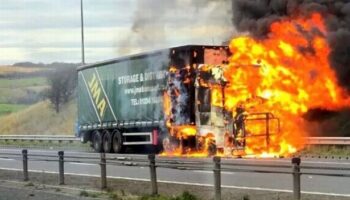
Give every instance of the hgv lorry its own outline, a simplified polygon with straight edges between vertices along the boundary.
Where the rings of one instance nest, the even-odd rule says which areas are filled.
[[[137,146],[145,146],[150,147],[157,151],[164,149],[170,152],[180,148],[181,153],[194,150],[199,151],[207,150],[212,153],[223,150],[226,145],[237,148],[245,148],[245,121],[249,119],[241,112],[241,117],[233,116],[232,111],[225,109],[225,88],[228,83],[223,76],[223,69],[228,63],[230,52],[227,46],[209,46],[189,45],[123,57],[78,67],[78,122],[79,136],[83,142],[90,142],[96,152],[109,152],[122,153],[127,148],[133,148]],[[276,119],[269,113],[256,113],[252,120],[266,120],[266,127],[269,126],[269,120]],[[219,102],[213,99],[213,87],[221,98]],[[269,131],[267,127],[266,138],[266,146],[269,141]]]

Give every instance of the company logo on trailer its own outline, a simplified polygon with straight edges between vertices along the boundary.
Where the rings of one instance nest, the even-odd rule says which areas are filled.
[[[106,99],[102,92],[102,97],[101,94],[101,86],[97,78],[95,73],[94,73],[88,84],[91,95],[94,102],[98,111],[100,118],[103,118],[106,108]]]

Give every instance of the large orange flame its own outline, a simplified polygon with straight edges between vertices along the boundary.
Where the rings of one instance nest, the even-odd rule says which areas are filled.
[[[225,102],[225,110],[234,111],[237,106],[243,106],[248,113],[271,113],[280,120],[281,131],[277,134],[270,135],[269,141],[258,135],[265,131],[266,127],[258,122],[250,122],[246,125],[247,129],[246,147],[243,154],[260,157],[285,156],[295,152],[303,145],[302,137],[307,136],[303,114],[312,108],[337,109],[350,106],[350,98],[344,89],[338,86],[336,76],[330,65],[328,60],[330,49],[326,39],[328,33],[321,15],[316,12],[308,16],[288,18],[272,23],[270,27],[270,31],[266,38],[258,39],[248,36],[237,37],[231,40],[229,46],[232,55],[229,59],[229,63],[224,69],[224,77],[228,83],[225,88],[225,98],[223,102],[222,87],[211,86],[212,93],[212,104],[220,107]],[[277,124],[270,124],[270,129],[276,129]],[[199,153],[192,156],[203,156],[207,154]]]
[[[317,108],[336,109],[350,105],[350,99],[345,90],[338,86],[335,74],[330,65],[328,60],[330,49],[326,40],[327,33],[321,14],[315,13],[308,18],[302,17],[282,20],[272,24],[267,38],[259,40],[246,36],[235,38],[231,41],[229,47],[233,54],[230,58],[230,63],[225,73],[226,79],[230,82],[230,86],[226,91],[226,105],[228,109],[232,109],[240,103],[245,104],[248,112],[273,112],[281,121],[281,135],[273,137],[269,151],[271,155],[283,155],[294,152],[303,142],[301,138],[307,134],[304,128],[304,121],[301,116],[311,108]],[[269,154],[259,147],[264,146],[264,141],[251,138],[247,143],[246,153],[264,155]]]

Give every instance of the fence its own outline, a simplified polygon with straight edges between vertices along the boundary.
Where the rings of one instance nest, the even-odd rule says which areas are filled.
[[[100,165],[101,174],[101,189],[107,189],[107,174],[106,165],[128,166],[136,166],[149,167],[150,173],[151,189],[152,187],[151,195],[158,195],[157,176],[157,168],[165,168],[183,170],[202,170],[213,171],[214,181],[215,200],[221,200],[221,172],[243,172],[266,173],[290,174],[293,181],[293,195],[295,200],[300,200],[301,196],[301,175],[341,176],[344,177],[350,177],[350,173],[344,173],[346,172],[350,172],[350,168],[344,167],[325,167],[301,165],[301,161],[300,158],[292,158],[290,164],[260,164],[238,163],[234,163],[230,160],[215,156],[212,160],[188,159],[172,157],[160,157],[153,155],[126,155],[121,156],[117,154],[112,154],[113,157],[106,157],[106,153],[101,153],[99,157],[77,156],[65,156],[63,151],[59,151],[57,155],[29,154],[25,148],[21,153],[0,153],[0,158],[14,158],[18,160],[23,160],[23,181],[29,181],[28,161],[39,161],[58,162],[58,184],[62,185],[65,184],[64,162],[79,162],[83,161]],[[324,170],[332,171],[334,173],[324,172],[318,172]],[[302,169],[307,170],[302,172]],[[316,173],[312,171],[319,171]]]
[[[47,141],[52,142],[50,141],[67,142],[71,142],[80,141],[80,139],[73,136],[59,135],[0,135],[0,140],[9,141]]]
[[[305,140],[306,144],[313,145],[350,145],[350,137],[306,137]]]

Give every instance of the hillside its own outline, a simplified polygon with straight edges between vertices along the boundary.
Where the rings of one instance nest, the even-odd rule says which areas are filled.
[[[37,135],[41,134],[60,135],[74,135],[75,124],[76,116],[76,102],[74,101],[69,102],[67,105],[63,106],[61,112],[58,114],[55,113],[48,101],[41,101],[22,110],[11,114],[0,117],[0,134],[33,134]]]
[[[0,65],[0,116],[5,116],[17,112],[26,108],[38,102],[42,101],[45,95],[45,90],[47,90],[48,86],[46,75],[51,71],[49,68],[22,67],[14,66],[4,66]]]

